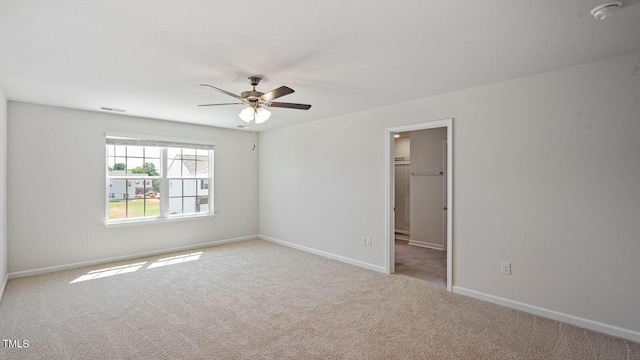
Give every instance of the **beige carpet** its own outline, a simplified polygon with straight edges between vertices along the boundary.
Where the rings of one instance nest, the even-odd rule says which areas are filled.
[[[640,344],[626,341],[447,292],[440,287],[411,277],[380,274],[266,242],[256,240],[183,253],[148,258],[9,281],[0,309],[0,338],[28,340],[28,348],[0,348],[0,358],[5,359],[640,359]]]

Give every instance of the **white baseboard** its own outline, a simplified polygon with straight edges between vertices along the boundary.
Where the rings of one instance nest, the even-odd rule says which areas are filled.
[[[12,279],[17,278],[44,274],[58,271],[69,270],[83,267],[133,259],[144,257],[160,255],[174,252],[190,250],[231,243],[249,240],[254,240],[258,238],[257,234],[252,236],[240,237],[209,242],[172,248],[157,250],[141,253],[127,255],[93,260],[73,263],[22,271],[14,272],[8,274],[8,279]]]
[[[408,241],[406,242],[410,241],[410,237],[407,235],[400,234],[396,233],[394,237],[395,237],[395,239],[399,240]]]
[[[559,321],[605,334],[618,337],[636,342],[640,342],[640,332],[622,328],[575,316],[511,300],[460,287],[454,285],[453,292],[456,293],[503,306],[519,310],[543,317]]]
[[[7,274],[3,280],[3,281],[0,285],[0,302],[2,301],[3,295],[6,288],[6,286],[8,282],[9,278],[9,274]]]
[[[421,241],[411,240],[410,238],[409,243],[409,245],[426,248],[438,250],[444,250],[444,246],[440,244],[429,243]]]
[[[281,240],[267,236],[263,235],[259,235],[258,237],[263,240],[307,252],[317,255],[335,260],[360,267],[379,272],[386,274],[386,269],[383,267],[350,258],[338,255],[315,249]]]

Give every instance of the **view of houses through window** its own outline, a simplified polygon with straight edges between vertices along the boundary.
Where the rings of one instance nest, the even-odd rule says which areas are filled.
[[[208,212],[209,198],[209,155],[207,150],[181,148],[168,148],[168,157],[167,176],[169,180],[169,214],[175,214]]]
[[[107,188],[108,211],[107,221],[124,221],[132,219],[167,217],[179,215],[210,213],[210,184],[212,180],[211,163],[213,150],[190,147],[151,146],[144,144],[153,142],[111,139],[107,137]]]

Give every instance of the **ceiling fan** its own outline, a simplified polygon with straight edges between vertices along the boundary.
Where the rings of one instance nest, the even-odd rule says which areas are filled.
[[[251,76],[248,79],[254,90],[245,91],[238,95],[232,93],[208,84],[202,84],[200,85],[210,87],[222,93],[235,98],[240,102],[229,103],[207,104],[202,104],[197,106],[243,105],[248,106],[240,112],[239,117],[244,121],[248,123],[253,121],[257,124],[263,123],[270,117],[271,113],[262,106],[277,107],[304,110],[308,110],[312,105],[303,104],[280,102],[274,102],[273,100],[294,92],[294,90],[286,86],[282,86],[266,93],[256,91],[255,88],[260,82],[261,78],[256,76]]]

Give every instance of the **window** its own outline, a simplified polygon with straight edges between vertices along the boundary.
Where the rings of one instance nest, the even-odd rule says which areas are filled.
[[[212,182],[213,144],[196,144],[189,142],[184,142],[106,135],[107,172],[107,211],[106,222],[110,223],[204,215],[213,213],[212,194],[208,183]]]

